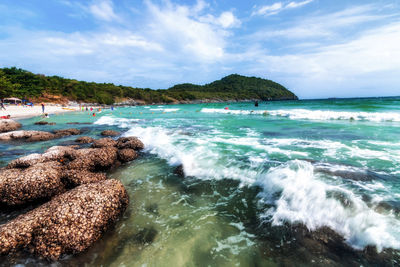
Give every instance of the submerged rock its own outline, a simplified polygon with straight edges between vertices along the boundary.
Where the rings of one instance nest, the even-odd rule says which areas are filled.
[[[46,121],[40,121],[33,123],[36,125],[54,125],[57,123],[53,122],[50,122],[50,123]]]
[[[56,135],[49,132],[37,131],[30,131],[21,130],[17,131],[13,131],[0,134],[0,141],[11,141],[16,140],[29,142],[40,141],[45,141],[50,140],[56,138]]]
[[[174,169],[173,173],[180,177],[184,178],[185,176],[183,165],[182,164],[178,166]]]
[[[22,127],[23,126],[19,123],[13,120],[9,119],[1,119],[0,122],[0,133],[5,132],[14,131]]]
[[[106,131],[102,131],[101,134],[103,136],[117,136],[121,134],[120,132],[112,130],[104,130]]]
[[[111,179],[95,183],[78,186],[74,189],[56,197],[49,202],[1,226],[0,227],[0,254],[6,254],[24,248],[30,248],[34,253],[51,260],[57,260],[62,254],[75,254],[83,251],[89,247],[102,236],[102,235],[120,216],[125,210],[129,202],[128,195],[124,187],[119,181]]]

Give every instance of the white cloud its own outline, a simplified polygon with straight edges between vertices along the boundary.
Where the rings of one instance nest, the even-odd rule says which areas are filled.
[[[226,29],[240,24],[239,20],[230,12],[224,12],[218,17],[208,14],[201,14],[205,5],[201,4],[202,9],[198,7],[200,2],[193,8],[189,6],[173,4],[167,0],[167,5],[161,6],[156,5],[149,1],[145,1],[151,13],[151,36],[160,40],[170,48],[172,53],[175,52],[179,57],[185,55],[203,62],[211,62],[224,58],[226,43],[225,37],[230,34]]]
[[[93,3],[89,6],[89,10],[92,15],[101,20],[108,21],[119,20],[119,18],[115,13],[113,8],[113,4],[111,0],[96,0],[98,1],[93,1]]]
[[[271,5],[267,5],[260,7],[256,7],[254,8],[258,9],[253,11],[252,15],[261,15],[268,16],[277,14],[287,9],[291,9],[301,7],[310,3],[314,1],[315,0],[304,0],[306,1],[296,2],[293,1],[286,4],[285,4],[281,2],[277,2]]]
[[[253,58],[247,58],[258,63],[251,63],[253,72],[263,73],[267,72],[277,76],[283,75],[292,88],[302,88],[297,91],[301,97],[323,97],[347,95],[347,96],[387,95],[393,94],[393,77],[400,77],[400,26],[400,22],[395,22],[390,24],[364,32],[358,38],[339,44],[323,46],[310,52],[292,54],[276,55],[260,50],[255,53]],[[367,91],[368,88],[374,88],[374,91]],[[354,88],[353,92],[349,91],[349,87]]]

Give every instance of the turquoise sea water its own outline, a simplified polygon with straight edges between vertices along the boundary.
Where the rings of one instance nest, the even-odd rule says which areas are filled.
[[[88,251],[78,256],[64,258],[57,264],[64,265],[75,264],[123,266],[270,266],[282,264],[353,264],[372,265],[374,260],[362,251],[369,246],[386,257],[385,263],[396,265],[399,258],[400,240],[400,98],[376,98],[372,99],[322,100],[263,102],[256,108],[253,103],[234,103],[128,107],[106,110],[94,117],[84,112],[54,116],[47,120],[58,123],[54,126],[34,126],[35,118],[22,121],[25,129],[42,129],[47,130],[70,127],[83,128],[89,136],[98,137],[103,129],[119,130],[126,136],[138,136],[145,144],[146,148],[139,159],[113,172],[109,176],[123,181],[131,197],[131,203],[124,217],[104,238]],[[31,152],[40,152],[57,143],[71,144],[76,137],[31,144],[0,144],[2,165],[14,158]],[[308,234],[300,235],[296,229],[306,229],[312,233],[328,227],[343,238],[342,250],[327,244],[317,245]],[[23,254],[3,259],[8,263],[33,264],[46,264],[22,252]],[[16,215],[3,212],[0,216],[0,223],[4,222]],[[174,169],[181,164],[186,178],[174,174]],[[93,123],[67,126],[67,122]],[[389,254],[385,254],[388,249],[395,249]]]

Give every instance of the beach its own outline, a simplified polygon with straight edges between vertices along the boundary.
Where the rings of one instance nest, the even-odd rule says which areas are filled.
[[[40,104],[36,104],[34,107],[17,105],[6,105],[6,110],[0,110],[0,116],[5,116],[10,115],[12,120],[13,119],[19,119],[33,117],[40,116],[44,113],[42,113],[42,108]],[[63,107],[59,105],[46,104],[45,107],[45,113],[50,114],[48,115],[62,113],[74,111],[79,111],[79,107],[75,106],[69,106]]]

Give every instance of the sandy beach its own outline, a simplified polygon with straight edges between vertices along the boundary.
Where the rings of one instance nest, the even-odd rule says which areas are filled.
[[[0,116],[5,116],[10,115],[12,120],[13,119],[17,119],[33,117],[42,115],[42,108],[40,105],[36,105],[33,107],[25,107],[21,106],[9,105],[10,106],[6,106],[6,110],[0,110]],[[63,107],[56,105],[46,105],[45,108],[45,113],[50,114],[54,114],[74,111],[78,111],[80,107],[73,107],[71,106]]]

